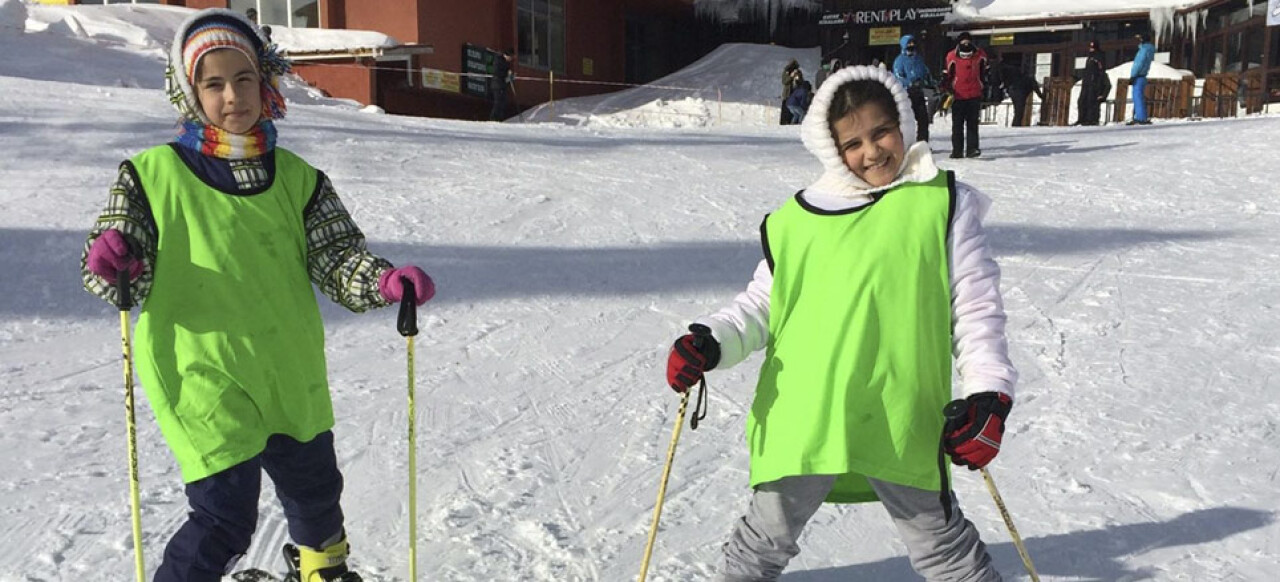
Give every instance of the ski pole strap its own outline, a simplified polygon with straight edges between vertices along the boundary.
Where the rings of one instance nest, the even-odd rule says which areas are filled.
[[[403,291],[398,315],[397,328],[400,334],[405,337],[416,336],[418,332],[416,317],[416,291],[413,282],[407,278],[401,277]]]
[[[691,430],[697,430],[700,420],[704,419],[706,415],[706,384],[705,377],[700,380],[698,390],[698,394],[693,415],[692,415],[690,423]]]
[[[952,500],[951,489],[949,485],[949,472],[947,468],[947,460],[945,448],[947,434],[951,431],[952,425],[964,419],[967,414],[968,408],[967,401],[960,399],[952,401],[945,406],[943,411],[945,419],[939,442],[938,455],[938,464],[941,484],[940,501],[944,510],[944,521],[949,524],[952,514]]]
[[[129,311],[133,307],[130,291],[130,273],[129,269],[119,269],[117,272],[116,284],[117,294],[117,306],[120,311]]]
[[[698,394],[693,415],[690,422],[691,430],[696,430],[700,421],[706,417],[706,381],[704,375],[700,380],[698,390]],[[690,325],[689,329],[693,336],[693,345],[700,353],[706,342],[711,336],[711,331],[707,326],[695,323]]]

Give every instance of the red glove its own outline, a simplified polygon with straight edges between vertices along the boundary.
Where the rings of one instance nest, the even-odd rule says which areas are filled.
[[[976,470],[984,467],[992,461],[999,452],[1004,428],[1004,422],[1011,410],[1012,400],[1007,394],[992,392],[982,392],[969,396],[966,400],[968,407],[962,414],[948,420],[944,428],[945,440],[945,449],[954,464],[967,467],[971,470]]]
[[[401,300],[404,290],[403,279],[407,279],[413,283],[415,294],[415,301],[417,305],[422,305],[433,297],[435,293],[434,283],[428,275],[418,267],[412,265],[393,269],[388,269],[379,276],[378,287],[381,295],[390,303],[397,303]]]
[[[86,266],[89,271],[105,280],[112,285],[116,284],[119,271],[124,270],[128,271],[130,281],[136,279],[143,271],[143,261],[130,250],[137,245],[131,245],[126,236],[116,229],[109,229],[102,232],[93,242],[90,246],[86,262]]]
[[[708,332],[701,334],[687,334],[677,339],[669,353],[667,369],[667,380],[670,387],[678,393],[683,393],[702,379],[704,372],[713,369],[718,364],[720,357],[720,347],[718,342]],[[691,328],[698,327],[705,330],[704,327],[694,324]]]

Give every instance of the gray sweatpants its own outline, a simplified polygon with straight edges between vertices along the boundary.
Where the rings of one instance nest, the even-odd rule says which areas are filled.
[[[800,550],[796,542],[803,528],[824,500],[834,483],[836,476],[814,475],[783,478],[757,487],[746,515],[739,519],[729,540],[724,546],[725,562],[723,582],[771,582],[777,580],[788,563]],[[896,525],[907,548],[912,567],[928,581],[967,582],[1001,582],[1001,577],[992,567],[990,558],[973,524],[965,519],[953,497],[952,519],[946,523],[937,491],[929,491],[871,479],[871,484]]]

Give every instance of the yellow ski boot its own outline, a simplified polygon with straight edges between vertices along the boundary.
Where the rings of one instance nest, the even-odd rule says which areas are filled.
[[[340,541],[319,550],[303,546],[296,546],[292,544],[286,544],[283,551],[290,570],[285,582],[363,582],[361,577],[348,569],[346,562],[349,552],[349,546],[345,537]]]

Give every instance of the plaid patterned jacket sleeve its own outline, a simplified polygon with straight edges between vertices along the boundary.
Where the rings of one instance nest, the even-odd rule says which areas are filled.
[[[340,200],[327,176],[320,172],[320,184],[315,197],[303,211],[308,247],[308,266],[311,279],[326,296],[355,313],[389,305],[378,290],[378,277],[384,270],[393,268],[393,264],[367,251],[365,238]]]
[[[87,238],[82,252],[81,267],[84,289],[113,305],[117,302],[118,293],[115,287],[88,270],[87,261],[89,250],[94,241],[106,230],[115,229],[139,244],[144,256],[144,269],[141,275],[131,283],[131,295],[134,302],[141,302],[148,294],[152,286],[158,231],[146,196],[130,163],[126,162],[120,165],[118,177],[111,188],[108,200]]]

